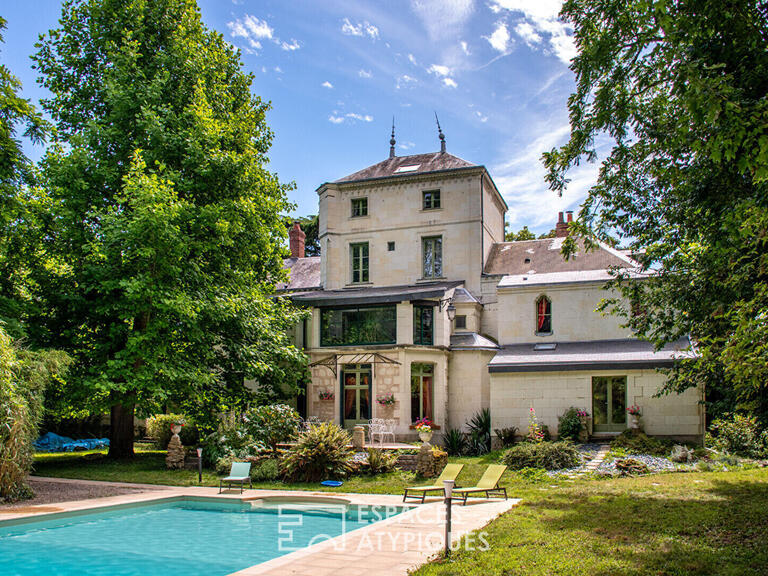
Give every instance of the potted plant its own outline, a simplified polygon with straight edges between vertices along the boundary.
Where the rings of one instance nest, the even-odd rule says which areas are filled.
[[[425,444],[429,442],[431,438],[433,433],[432,428],[432,422],[427,418],[423,418],[416,421],[414,425],[414,429],[418,432],[419,437]]]
[[[639,421],[641,414],[640,407],[637,405],[633,405],[627,408],[627,412],[630,416],[630,422],[629,424],[631,429],[636,430],[640,427]]]
[[[333,391],[327,390],[321,390],[319,393],[319,399],[322,401],[331,401],[334,399],[334,395]]]
[[[390,393],[386,394],[382,394],[377,396],[376,401],[380,406],[387,407],[395,405],[395,399],[394,394]]]

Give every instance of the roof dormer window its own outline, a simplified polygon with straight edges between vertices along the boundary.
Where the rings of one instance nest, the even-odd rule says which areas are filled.
[[[416,164],[414,165],[410,165],[402,166],[398,168],[394,171],[394,174],[406,173],[413,172],[417,171],[420,168],[421,164]]]

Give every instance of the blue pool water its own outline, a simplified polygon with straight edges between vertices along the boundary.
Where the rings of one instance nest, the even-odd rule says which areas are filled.
[[[85,514],[13,525],[0,523],[0,576],[67,576],[76,575],[117,576],[140,575],[145,576],[179,574],[190,575],[223,576],[296,550],[321,540],[342,534],[404,511],[401,507],[376,508],[330,505],[294,506],[288,505],[262,507],[257,503],[203,499],[186,499],[114,509],[105,508]]]

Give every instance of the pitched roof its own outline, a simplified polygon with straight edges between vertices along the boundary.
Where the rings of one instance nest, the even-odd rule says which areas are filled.
[[[314,257],[294,258],[283,259],[283,268],[288,270],[289,276],[288,282],[280,283],[275,287],[279,291],[313,290],[321,288],[321,260],[319,256]]]
[[[687,350],[691,343],[685,338],[667,345],[656,352],[652,343],[634,339],[578,342],[542,343],[529,343],[503,346],[489,364],[489,371],[493,373],[504,372],[521,372],[575,370],[593,370],[634,369],[668,367],[672,365],[676,359],[693,356],[694,352]]]
[[[567,260],[561,254],[562,245],[565,238],[549,238],[536,240],[496,243],[492,247],[486,263],[484,273],[490,275],[530,275],[539,273],[572,272],[591,270],[606,270],[612,267],[624,268],[638,266],[633,260],[624,254],[603,244],[599,244],[596,248],[589,251],[584,250],[584,240],[576,240],[580,249]]]
[[[382,178],[405,176],[450,170],[472,168],[478,166],[450,154],[441,152],[405,156],[395,156],[339,179],[334,183],[343,183]]]
[[[450,348],[453,350],[498,350],[499,346],[492,340],[477,333],[471,332],[457,332],[450,335]]]

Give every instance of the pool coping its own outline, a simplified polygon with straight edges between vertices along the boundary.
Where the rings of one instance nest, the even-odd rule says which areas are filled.
[[[424,503],[404,503],[399,495],[285,490],[233,490],[218,494],[218,489],[207,487],[185,487],[130,484],[134,488],[145,488],[145,491],[91,499],[31,506],[16,514],[10,509],[0,511],[0,527],[25,524],[31,522],[85,514],[101,509],[113,510],[157,502],[196,498],[249,501],[271,497],[340,499],[358,506],[394,506],[410,508],[398,514],[343,534],[234,572],[227,576],[305,575],[320,576],[335,575],[342,567],[346,576],[371,576],[405,574],[427,562],[444,548],[444,504],[442,498],[433,498]],[[455,545],[466,535],[482,528],[492,520],[520,503],[519,499],[474,500],[467,506],[452,506],[453,526],[451,542]],[[102,485],[129,486],[123,483],[88,481],[79,481]],[[66,479],[45,478],[54,481]]]

